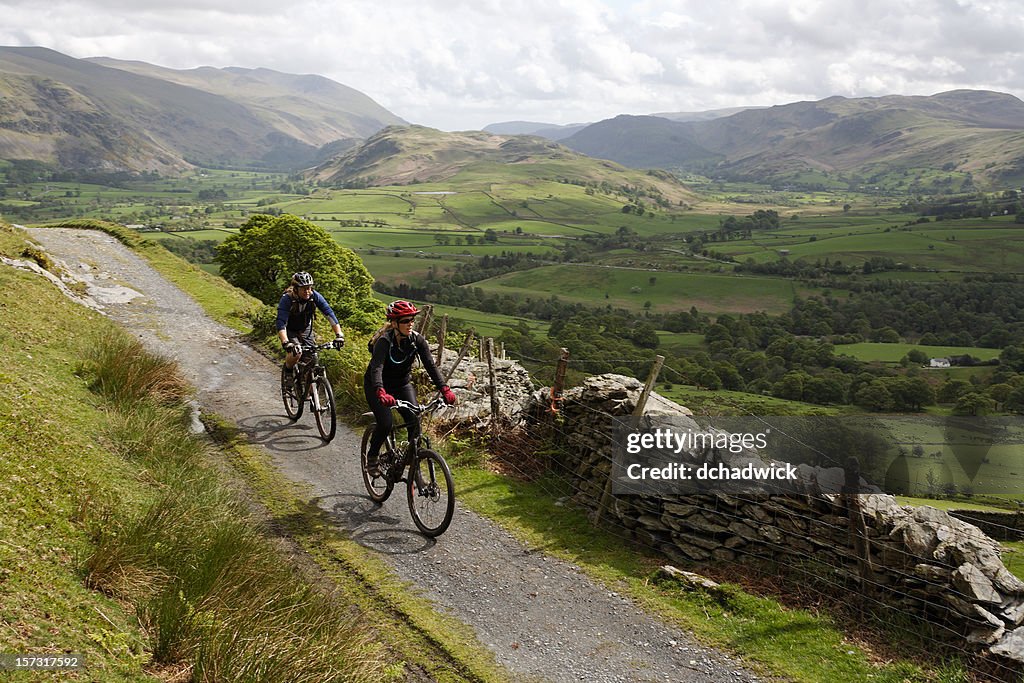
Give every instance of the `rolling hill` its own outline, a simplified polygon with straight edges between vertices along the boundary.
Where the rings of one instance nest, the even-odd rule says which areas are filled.
[[[400,185],[431,182],[456,182],[469,176],[491,182],[510,182],[520,179],[566,180],[581,183],[607,183],[614,187],[649,188],[650,194],[660,196],[675,205],[693,203],[698,197],[669,174],[662,172],[640,172],[609,161],[591,158],[542,137],[515,135],[498,135],[480,131],[447,132],[416,125],[389,127],[372,136],[362,144],[315,168],[311,173],[311,178],[326,184],[351,187]]]
[[[195,165],[291,170],[315,164],[322,146],[346,139],[360,138],[402,120],[357,92],[318,76],[297,76],[260,69],[199,69],[181,72],[145,64],[104,59],[78,60],[46,48],[2,48],[0,59],[0,159],[34,159],[62,169],[174,173]]]
[[[703,121],[672,121],[658,117],[621,116],[597,123],[561,141],[568,147],[592,156],[609,159],[634,167],[697,170],[729,179],[802,184],[822,183],[824,179],[898,188],[901,179],[906,191],[916,182],[929,182],[934,190],[955,183],[987,188],[1013,186],[1024,182],[1024,102],[1010,95],[990,91],[958,90],[930,96],[895,96],[850,99],[841,97],[747,110],[729,116]]]

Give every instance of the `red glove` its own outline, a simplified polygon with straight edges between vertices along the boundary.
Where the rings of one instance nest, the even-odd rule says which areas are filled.
[[[457,398],[453,391],[451,390],[449,386],[446,385],[441,388],[441,393],[446,404],[449,405],[455,405],[457,402]]]
[[[376,394],[382,405],[387,407],[391,407],[396,405],[396,399],[392,395],[388,394],[384,388],[380,386],[377,390]]]

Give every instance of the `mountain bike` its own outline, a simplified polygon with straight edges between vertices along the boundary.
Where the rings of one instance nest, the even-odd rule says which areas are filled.
[[[334,341],[316,345],[302,345],[302,355],[294,367],[291,375],[287,374],[283,365],[281,372],[281,393],[287,415],[294,422],[300,418],[308,401],[314,416],[318,431],[325,442],[330,442],[336,434],[336,407],[333,389],[326,375],[326,369],[319,363],[319,350],[334,348]]]
[[[448,465],[442,456],[431,448],[429,438],[422,434],[411,443],[397,440],[397,433],[408,427],[406,423],[394,425],[382,446],[378,461],[379,474],[371,474],[367,467],[367,457],[370,441],[376,425],[372,423],[364,432],[361,450],[361,469],[366,490],[373,501],[381,503],[388,499],[397,483],[406,481],[408,505],[413,520],[420,532],[429,537],[436,537],[444,533],[450,524],[454,513],[455,497],[453,479]],[[422,406],[399,399],[393,408],[404,408],[418,415],[434,410],[443,403],[438,397]],[[372,417],[372,413],[364,414]]]

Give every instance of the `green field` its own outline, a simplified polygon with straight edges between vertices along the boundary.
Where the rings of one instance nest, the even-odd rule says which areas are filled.
[[[642,310],[649,301],[651,311],[661,312],[688,310],[695,305],[701,312],[744,312],[765,311],[771,313],[781,313],[789,309],[795,295],[806,293],[790,281],[779,278],[730,276],[699,273],[653,272],[649,270],[590,266],[573,264],[546,266],[530,270],[511,273],[472,284],[488,292],[534,298],[556,296],[563,301],[578,302],[593,306],[611,305],[631,310]]]
[[[1024,267],[1024,227],[1014,223],[1011,216],[925,223],[906,226],[897,223],[909,217],[900,215],[875,217],[847,217],[841,223],[838,218],[790,221],[778,230],[755,233],[750,239],[739,239],[726,242],[711,242],[705,245],[741,261],[770,262],[785,257],[791,260],[829,261],[850,264],[859,264],[873,257],[881,257],[921,269],[980,272],[1021,272]],[[887,277],[900,277],[895,273],[888,273]]]
[[[882,343],[865,342],[859,343],[835,346],[836,355],[847,355],[866,362],[874,362],[897,363],[913,349],[917,349],[923,352],[931,358],[947,358],[952,355],[969,355],[984,361],[1000,357],[1001,349],[974,347],[959,347],[919,345],[899,343]]]

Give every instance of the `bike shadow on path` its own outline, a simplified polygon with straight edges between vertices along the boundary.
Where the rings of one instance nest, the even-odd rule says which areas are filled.
[[[423,536],[413,527],[406,508],[404,496],[401,500],[401,510],[388,509],[388,504],[378,505],[364,495],[348,493],[338,493],[314,497],[298,504],[298,509],[291,513],[271,518],[267,524],[272,535],[290,538],[319,535],[327,529],[338,530],[361,545],[387,555],[410,555],[424,552],[435,546],[438,541]]]
[[[255,415],[238,420],[235,424],[240,433],[246,437],[249,442],[260,445],[271,451],[282,453],[291,453],[312,451],[326,446],[313,423],[306,424],[301,421],[292,421],[284,415]]]

